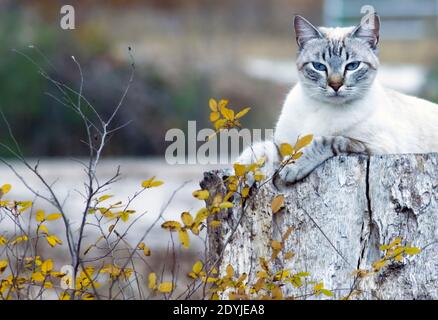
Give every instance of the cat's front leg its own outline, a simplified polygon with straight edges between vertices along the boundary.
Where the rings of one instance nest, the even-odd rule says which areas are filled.
[[[321,137],[315,137],[310,145],[303,150],[303,155],[294,163],[289,164],[277,172],[274,182],[275,185],[281,185],[282,183],[291,184],[304,178],[314,170],[318,166],[331,157],[343,154],[360,153],[367,153],[367,150],[364,144],[356,140],[340,136],[323,136]]]

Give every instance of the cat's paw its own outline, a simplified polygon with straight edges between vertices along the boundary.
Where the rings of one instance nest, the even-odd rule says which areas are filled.
[[[296,161],[298,162],[287,165],[277,172],[276,176],[274,178],[273,182],[277,187],[289,185],[301,180],[306,177],[309,173],[313,171],[314,167],[314,164],[308,163],[304,161]]]
[[[335,155],[344,154],[349,154],[353,153],[358,154],[367,154],[369,153],[367,147],[363,143],[359,141],[354,139],[341,136],[336,136],[335,138],[334,136],[332,147],[333,145],[333,150]]]

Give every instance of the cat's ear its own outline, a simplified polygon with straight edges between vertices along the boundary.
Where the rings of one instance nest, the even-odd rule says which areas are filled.
[[[353,37],[365,40],[370,46],[373,50],[377,48],[377,45],[379,41],[380,31],[380,17],[376,14],[374,14],[369,17],[365,17],[361,22],[361,24],[354,29],[352,33]]]
[[[294,18],[294,25],[296,36],[296,40],[299,47],[300,48],[302,48],[308,41],[313,39],[322,38],[323,36],[318,29],[311,24],[311,23],[301,16],[297,15]]]

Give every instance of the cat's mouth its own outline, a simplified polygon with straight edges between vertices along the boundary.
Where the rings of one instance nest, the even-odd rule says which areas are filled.
[[[344,92],[339,92],[339,91],[337,92],[329,92],[327,96],[331,98],[337,99],[344,98],[347,96]]]
[[[353,98],[347,92],[341,91],[336,91],[338,92],[330,91],[332,92],[327,92],[325,96],[328,101],[339,104],[340,103],[345,103],[351,100]]]

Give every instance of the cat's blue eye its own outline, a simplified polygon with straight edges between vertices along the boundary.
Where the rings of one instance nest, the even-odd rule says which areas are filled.
[[[346,70],[352,71],[358,69],[359,65],[360,67],[360,63],[359,61],[355,61],[355,62],[348,63],[346,66]]]
[[[327,71],[327,68],[324,64],[316,62],[312,62],[312,65],[316,70],[321,71]]]

